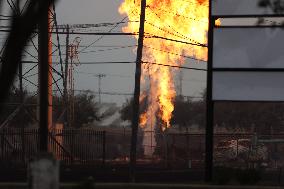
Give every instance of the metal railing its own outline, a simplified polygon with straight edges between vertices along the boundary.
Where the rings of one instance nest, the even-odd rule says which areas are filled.
[[[105,131],[98,131],[90,129],[56,129],[49,132],[49,139],[48,150],[53,153],[56,158],[61,161],[61,163],[65,165],[78,164],[103,164],[105,161]],[[7,128],[5,129],[0,129],[0,159],[1,163],[13,163],[14,165],[21,164],[26,165],[30,159],[37,155],[39,151],[39,129],[29,129]]]

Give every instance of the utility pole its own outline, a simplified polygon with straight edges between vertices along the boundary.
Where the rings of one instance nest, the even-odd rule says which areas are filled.
[[[141,0],[140,22],[139,33],[138,44],[136,62],[135,80],[134,99],[133,109],[132,126],[131,146],[130,153],[130,168],[129,172],[130,180],[135,183],[136,162],[137,141],[138,128],[139,124],[139,108],[140,88],[141,70],[142,58],[143,48],[144,30],[145,14],[146,4],[146,0]]]
[[[99,96],[99,104],[101,104],[101,81],[103,77],[107,77],[106,76],[105,74],[96,74],[98,75],[93,75],[98,78],[98,84],[99,92],[98,90]]]
[[[67,88],[68,76],[68,70],[69,54],[69,25],[67,25],[66,32],[67,33],[66,36],[66,56],[65,60],[64,81],[63,79],[64,85],[64,91],[63,91],[65,111],[64,122],[65,122],[64,126],[66,127],[68,124],[68,94]]]
[[[214,103],[212,99],[212,83],[213,73],[212,75],[213,64],[212,59],[213,61],[213,30],[215,22],[215,21],[212,17],[212,1],[209,1],[209,13],[208,34],[208,52],[207,73],[207,78],[206,109],[206,131],[205,152],[205,178],[204,178],[206,182],[211,182],[213,177],[213,140],[214,128],[213,130],[214,122],[214,112],[213,114],[214,107]]]
[[[48,95],[49,89],[49,35],[49,11],[48,2],[44,0],[39,1],[43,6],[44,7],[43,14],[42,18],[39,23],[39,84],[40,106],[39,117],[40,123],[39,127],[40,135],[40,151],[48,152],[48,140],[49,118],[49,93]]]

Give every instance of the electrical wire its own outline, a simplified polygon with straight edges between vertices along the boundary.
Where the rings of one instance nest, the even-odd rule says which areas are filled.
[[[134,64],[137,62],[133,61],[100,61],[96,62],[92,61],[94,62],[80,62],[79,65],[94,65],[111,64]],[[154,62],[142,61],[143,64],[151,64],[156,65],[169,67],[176,68],[192,70],[201,71],[207,71],[207,69],[197,68],[181,66],[170,65],[158,63]],[[23,64],[37,64],[37,62],[31,61],[22,61]],[[58,62],[53,62],[53,64],[58,64]]]
[[[193,43],[200,44],[200,43],[192,39],[191,39],[177,31],[171,26],[168,24],[166,24],[169,28],[179,35],[183,37],[182,38],[186,39],[193,42]],[[162,21],[161,17],[150,7],[148,7],[151,11],[158,19]]]
[[[104,35],[103,35],[98,38],[98,39],[91,43],[86,47],[80,50],[79,53],[83,52],[85,50],[91,46],[99,41],[104,38]],[[113,30],[120,24],[117,24],[113,26],[108,32],[109,33],[113,31],[111,30]],[[127,17],[128,16],[124,17],[120,22],[117,23],[125,22],[124,21]]]
[[[204,61],[206,60],[199,59],[192,57],[184,55],[183,55],[176,53],[171,52],[160,49],[158,49],[151,47],[143,45],[143,47],[151,49],[157,51],[163,52],[174,55],[179,56],[190,59],[200,61]]]
[[[142,61],[143,64],[150,64],[162,66],[174,68],[185,69],[200,71],[207,71],[207,69],[197,68],[187,67],[181,66],[171,65],[158,63],[145,61]]]

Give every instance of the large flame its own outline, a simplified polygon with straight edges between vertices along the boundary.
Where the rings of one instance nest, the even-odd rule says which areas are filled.
[[[143,66],[142,75],[142,93],[147,94],[148,107],[145,113],[140,116],[141,125],[144,129],[153,131],[153,126],[160,125],[162,131],[170,127],[170,122],[174,108],[173,102],[176,95],[174,83],[174,72],[176,72],[177,68],[174,69],[168,66],[161,66],[166,65],[178,66],[184,63],[184,56],[189,56],[194,59],[207,60],[207,49],[201,46],[188,44],[207,44],[208,14],[208,0],[147,0],[145,28],[145,35],[143,53],[143,62],[148,62],[149,64]],[[125,0],[119,8],[119,12],[124,15],[127,15],[130,21],[127,26],[123,28],[123,32],[139,32],[139,27],[140,13],[140,0]],[[166,39],[156,38],[152,36],[159,36]],[[163,124],[157,124],[158,121]],[[182,41],[187,43],[176,42]],[[165,40],[167,39],[172,39],[174,40]]]

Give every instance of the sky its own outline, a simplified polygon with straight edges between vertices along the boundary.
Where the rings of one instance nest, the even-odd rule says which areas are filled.
[[[60,0],[56,6],[56,9],[58,24],[86,24],[109,23],[120,22],[125,16],[118,13],[118,8],[122,1],[123,0]],[[75,89],[90,89],[98,92],[98,79],[91,74],[106,74],[106,77],[102,78],[102,91],[120,93],[133,93],[134,89],[134,74],[135,72],[134,65],[129,64],[123,65],[124,64],[116,65],[111,64],[101,65],[83,65],[83,64],[76,67],[75,82]],[[132,46],[137,44],[137,41],[131,37],[119,36],[106,36],[85,50],[89,53],[80,53],[79,58],[80,62],[103,61],[103,62],[112,61],[135,61],[136,57],[136,52],[134,47],[124,48],[113,50],[100,51],[95,53],[91,53],[87,51],[93,51],[109,49],[113,47],[107,47],[105,48],[92,46]],[[201,71],[183,70],[183,95],[190,96],[200,96],[206,85],[206,73]],[[101,100],[108,102],[115,102],[121,105],[129,96],[117,96],[103,95]],[[90,44],[102,36],[80,36],[81,40],[80,45],[85,46]],[[202,62],[198,63],[187,60],[185,66],[206,68],[206,63]],[[113,31],[121,32],[122,24]],[[111,28],[97,28],[100,30],[107,31]],[[65,36],[61,36],[61,43],[64,43]],[[76,37],[78,37],[72,34],[71,40]]]
[[[133,37],[127,36],[102,36],[70,35],[70,44],[76,37],[80,37],[79,52],[79,59],[74,61],[83,63],[75,66],[74,78],[75,84],[75,89],[84,90],[98,91],[98,78],[94,75],[101,74],[107,75],[101,81],[101,90],[109,94],[102,94],[102,102],[112,102],[121,105],[130,97],[134,90],[134,75],[135,71],[134,64],[108,64],[109,61],[135,61],[136,57],[135,45],[138,43]],[[112,23],[120,22],[127,15],[120,15],[117,8],[124,0],[59,0],[55,7],[58,25],[62,25]],[[206,86],[206,72],[202,71],[187,70],[183,70],[182,90],[183,95],[196,97],[201,96]],[[224,5],[227,10],[234,14],[241,10],[246,10],[246,8],[251,10],[256,8],[254,3],[247,4],[247,1],[238,1],[238,6],[231,4],[224,0],[216,0],[217,5],[222,5],[215,10],[220,11]],[[121,24],[114,28],[110,27],[101,27],[85,29],[85,30],[74,29],[74,31],[91,32],[108,32],[111,28],[113,32],[121,32],[121,28],[127,24]],[[24,59],[36,61],[37,53],[30,42]],[[222,24],[230,25],[251,23],[257,21],[252,19],[248,20],[237,19],[233,20],[223,20]],[[184,66],[202,68],[206,68],[206,62],[197,62],[186,58]],[[65,60],[65,41],[66,35],[59,35],[63,61]],[[37,82],[36,69],[28,73],[30,76],[29,81]],[[28,90],[35,91],[36,87],[28,81],[24,81],[24,85]],[[53,62],[59,62],[58,50],[53,55]],[[87,65],[83,62],[107,62],[105,64]],[[53,43],[57,45],[56,35],[53,35]],[[30,69],[32,65],[24,67],[26,71]],[[37,45],[36,36],[33,41]],[[58,71],[60,67],[55,65],[55,67]],[[177,78],[176,86],[180,83]],[[55,84],[53,88],[57,92]],[[57,78],[55,72],[53,77]],[[115,95],[108,95],[113,92]],[[4,37],[0,37],[2,42]],[[54,45],[53,50],[57,50]]]
[[[136,59],[136,49],[137,41],[133,37],[127,36],[103,36],[70,35],[69,43],[73,44],[75,38],[79,37],[80,41],[79,48],[78,60],[74,60],[75,63],[83,63],[75,65],[74,78],[75,83],[73,87],[77,90],[89,90],[98,92],[98,78],[94,75],[101,74],[105,74],[101,81],[101,91],[108,93],[101,96],[103,102],[115,103],[121,105],[133,95],[134,87],[134,79],[135,69],[134,64],[108,64],[107,62],[118,61],[130,61],[134,62]],[[124,19],[126,15],[120,15],[117,8],[124,0],[59,0],[55,7],[56,10],[57,24],[62,25],[112,23],[117,23]],[[202,71],[184,70],[182,72],[183,77],[182,86],[183,95],[188,96],[199,97],[203,92],[206,85],[206,72]],[[37,91],[37,67],[33,68],[34,64],[25,64],[24,68],[24,73],[30,71],[25,75],[24,84],[24,88],[31,92]],[[34,36],[29,42],[23,56],[23,60],[32,61],[37,62],[37,50],[34,45],[37,47],[37,36]],[[78,32],[109,32],[110,28],[114,32],[121,32],[121,28],[127,24],[120,24],[115,27],[101,27],[85,29],[71,29],[71,31]],[[52,38],[53,42],[53,62],[60,62],[59,55],[57,37],[54,33]],[[206,63],[193,61],[186,58],[184,66],[202,68],[206,68]],[[66,35],[59,35],[62,58],[65,62],[65,57]],[[3,46],[5,40],[5,33],[0,33],[0,40]],[[86,65],[85,62],[106,62],[105,64],[99,64]],[[12,10],[6,5],[3,12],[7,14]],[[53,85],[54,93],[59,94],[57,86]],[[62,81],[58,80],[59,89],[63,89]],[[60,65],[53,65],[56,70],[60,71]],[[53,73],[55,81],[59,78],[57,74]],[[2,21],[1,25],[8,25],[6,21]],[[180,83],[177,79],[176,86]],[[108,95],[111,93],[116,93],[113,95]],[[16,80],[15,85],[18,85]]]
[[[134,90],[134,77],[135,69],[134,64],[108,64],[107,62],[117,61],[135,61],[136,57],[135,47],[138,43],[133,37],[127,36],[103,36],[70,35],[70,43],[73,43],[74,39],[79,37],[80,41],[79,48],[78,60],[73,60],[78,63],[75,67],[74,76],[75,85],[74,88],[80,90],[89,90],[98,92],[98,79],[96,75],[101,74],[105,74],[101,81],[101,91],[109,94],[102,94],[102,101],[116,103],[120,106],[130,97]],[[127,15],[120,15],[117,8],[124,0],[59,0],[55,7],[58,25],[62,25],[112,23],[120,22]],[[182,89],[183,95],[197,97],[201,96],[206,86],[206,72],[193,70],[182,70]],[[255,1],[250,1],[249,6],[245,0],[238,1],[238,6],[232,4],[233,0],[216,0],[216,11],[226,10],[233,14],[241,10],[251,9],[255,9],[255,3],[250,3]],[[29,80],[24,80],[24,87],[30,91],[36,91],[37,75],[36,67],[25,76]],[[121,32],[121,28],[126,24],[120,24],[115,27],[100,27],[85,29],[73,29],[70,31],[95,32],[108,32],[111,28],[113,32]],[[37,61],[37,53],[31,42],[32,41],[37,47],[37,35],[30,42],[24,54],[24,60],[28,60]],[[255,19],[229,19],[222,20],[222,24],[229,25],[243,24],[241,25],[256,23]],[[197,62],[186,58],[184,66],[189,67],[206,68],[206,62]],[[63,62],[65,59],[65,47],[66,35],[59,35],[59,39],[61,48]],[[58,43],[55,35],[53,35],[53,50],[56,50]],[[57,50],[53,56],[53,62],[59,62],[59,55]],[[104,64],[98,64],[86,65],[85,62],[105,62]],[[25,65],[24,71],[27,71],[35,65]],[[5,34],[1,33],[0,41],[4,43]],[[54,84],[53,88],[56,93],[59,94],[56,86]],[[53,65],[57,70],[61,70],[59,65]],[[177,73],[176,86],[180,84]],[[59,86],[62,90],[62,82],[58,81]],[[54,73],[54,78],[57,79],[59,77]],[[11,9],[6,8],[4,14]]]

